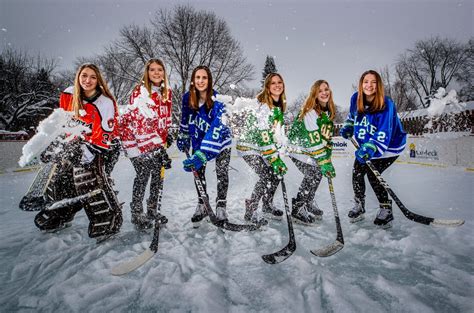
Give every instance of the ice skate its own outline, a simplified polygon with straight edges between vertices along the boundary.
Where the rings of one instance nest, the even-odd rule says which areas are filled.
[[[291,215],[295,222],[305,225],[310,225],[315,223],[316,219],[314,215],[308,211],[306,206],[303,201],[299,201],[295,198],[293,198],[292,201],[292,210]]]
[[[258,202],[254,202],[250,199],[246,199],[245,201],[245,205],[246,209],[244,217],[245,220],[255,224],[264,226],[268,224],[268,221],[262,216],[259,213],[257,209],[258,207]]]
[[[143,207],[141,203],[133,203],[133,202],[130,204],[131,208],[131,223],[135,225],[135,227],[139,230],[144,230],[153,228],[154,224],[153,221],[149,220],[143,213]]]
[[[226,200],[219,200],[217,201],[216,212],[216,216],[218,221],[223,223],[228,221],[228,216],[226,210]]]
[[[202,220],[208,215],[204,206],[204,204],[200,203],[199,203],[196,208],[196,210],[192,217],[191,218],[191,222],[193,223],[193,227],[196,228],[198,228],[199,227]]]
[[[156,211],[148,210],[146,216],[148,220],[154,223],[157,219],[159,223],[163,225],[167,224],[168,220],[168,218],[164,215],[160,213],[162,212]]]
[[[272,204],[268,204],[264,203],[263,206],[262,211],[267,214],[267,216],[272,218],[273,219],[281,220],[281,219],[283,215],[283,211]]]
[[[392,212],[391,201],[388,201],[390,202],[380,204],[380,208],[378,212],[374,221],[374,224],[384,229],[386,229],[392,227],[393,216]]]
[[[319,208],[315,201],[307,205],[307,209],[309,213],[312,213],[317,221],[320,220],[322,220],[323,214],[324,212],[320,209]]]
[[[352,223],[354,223],[363,220],[365,217],[364,212],[365,214],[365,207],[364,209],[365,203],[366,202],[362,199],[363,200],[357,199],[355,199],[355,204],[353,208],[349,211],[348,216],[350,220],[348,220]]]
[[[135,225],[135,227],[139,230],[145,230],[153,228],[154,224],[153,221],[151,221],[143,214],[132,213],[131,223]]]

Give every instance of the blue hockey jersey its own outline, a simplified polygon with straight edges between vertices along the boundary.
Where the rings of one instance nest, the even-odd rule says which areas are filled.
[[[407,134],[403,129],[401,122],[397,114],[394,102],[388,97],[384,97],[385,109],[382,111],[372,113],[368,112],[360,113],[357,112],[357,98],[358,94],[357,92],[351,97],[350,110],[346,122],[353,123],[354,127],[354,135],[359,145],[369,142],[373,144],[377,147],[377,151],[374,156],[373,159],[395,156],[401,154],[405,147]]]
[[[224,104],[218,101],[214,101],[213,106],[209,112],[205,104],[200,105],[199,110],[196,111],[190,108],[189,103],[189,91],[183,95],[182,104],[182,112],[180,128],[180,137],[187,138],[191,141],[193,151],[200,150],[205,154],[208,160],[210,160],[214,158],[223,150],[230,147],[231,143],[231,132],[229,127],[222,122],[222,116],[225,112],[225,108]]]

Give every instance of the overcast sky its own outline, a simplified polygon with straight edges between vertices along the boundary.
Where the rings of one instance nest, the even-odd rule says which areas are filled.
[[[287,95],[291,103],[299,94],[308,92],[311,85],[316,79],[327,79],[333,90],[338,106],[347,107],[353,86],[363,71],[393,65],[398,55],[412,47],[415,41],[437,35],[466,42],[473,34],[473,1],[455,0],[432,1],[426,0],[377,0],[373,1],[355,0],[306,1],[302,0],[206,0],[181,1],[161,0],[88,0],[84,1],[62,0],[0,0],[1,48],[9,46],[36,54],[59,59],[61,68],[72,68],[75,58],[101,52],[103,47],[118,36],[119,29],[126,24],[145,24],[157,9],[169,8],[178,3],[188,3],[197,8],[214,11],[216,15],[227,21],[234,37],[241,42],[246,57],[256,68],[255,81],[248,85],[258,87],[266,55],[274,56],[278,70],[285,79]]]

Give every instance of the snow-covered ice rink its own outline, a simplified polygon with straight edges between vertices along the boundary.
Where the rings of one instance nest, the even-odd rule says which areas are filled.
[[[382,175],[404,204],[414,212],[437,218],[466,219],[465,225],[457,228],[442,228],[417,224],[405,218],[394,204],[394,226],[386,231],[373,225],[377,205],[375,195],[367,183],[367,219],[357,224],[349,224],[347,213],[352,204],[352,189],[351,180],[352,158],[334,158],[337,176],[334,180],[335,192],[346,244],[343,250],[331,257],[321,258],[312,255],[308,250],[322,247],[334,241],[336,232],[327,182],[323,179],[316,195],[317,203],[324,212],[324,219],[313,227],[294,224],[297,246],[296,253],[281,264],[271,265],[262,262],[261,255],[280,250],[288,241],[286,220],[270,220],[270,224],[261,231],[246,233],[223,232],[207,222],[195,230],[190,221],[197,202],[192,175],[183,171],[181,165],[183,156],[173,151],[173,168],[166,173],[162,211],[170,220],[161,233],[158,253],[142,267],[124,276],[118,277],[110,275],[111,268],[139,254],[149,246],[152,233],[137,232],[131,225],[129,204],[134,173],[130,161],[122,157],[113,172],[119,199],[124,203],[124,222],[120,235],[99,245],[87,235],[88,220],[83,210],[77,214],[72,227],[56,233],[41,233],[32,222],[36,212],[25,212],[18,209],[18,204],[34,178],[35,172],[10,172],[0,175],[1,200],[0,211],[0,271],[1,285],[1,312],[319,312],[474,312],[474,252],[473,191],[474,173],[459,167],[440,168],[396,163]],[[243,223],[244,200],[251,192],[257,177],[241,159],[234,156],[231,161],[228,213],[231,221]],[[289,198],[295,195],[302,176],[287,157],[289,172],[285,177]],[[216,182],[213,161],[206,170],[211,204],[215,206]],[[275,204],[284,207],[280,186],[275,197]]]

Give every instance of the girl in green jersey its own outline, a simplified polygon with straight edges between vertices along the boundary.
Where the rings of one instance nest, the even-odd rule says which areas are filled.
[[[323,80],[317,80],[312,86],[310,92],[289,131],[288,138],[288,151],[291,159],[299,170],[303,173],[304,177],[296,197],[292,199],[292,217],[297,221],[306,224],[314,223],[316,219],[321,219],[323,212],[313,203],[316,191],[323,175],[331,178],[335,177],[335,171],[331,161],[331,139],[333,131],[333,120],[335,116],[335,105],[333,101],[332,92],[327,81]]]
[[[273,198],[280,180],[280,175],[284,175],[288,169],[279,155],[277,144],[276,135],[283,125],[283,113],[286,108],[286,98],[284,90],[284,84],[282,76],[277,73],[271,73],[266,76],[263,90],[256,96],[259,103],[257,107],[247,111],[245,130],[240,137],[236,148],[239,154],[243,157],[245,161],[258,175],[259,179],[255,186],[250,198],[245,201],[246,210],[244,218],[255,223],[265,224],[269,223],[256,212],[261,198],[263,203],[262,209],[264,213],[269,213],[280,219],[284,212],[273,205]]]

